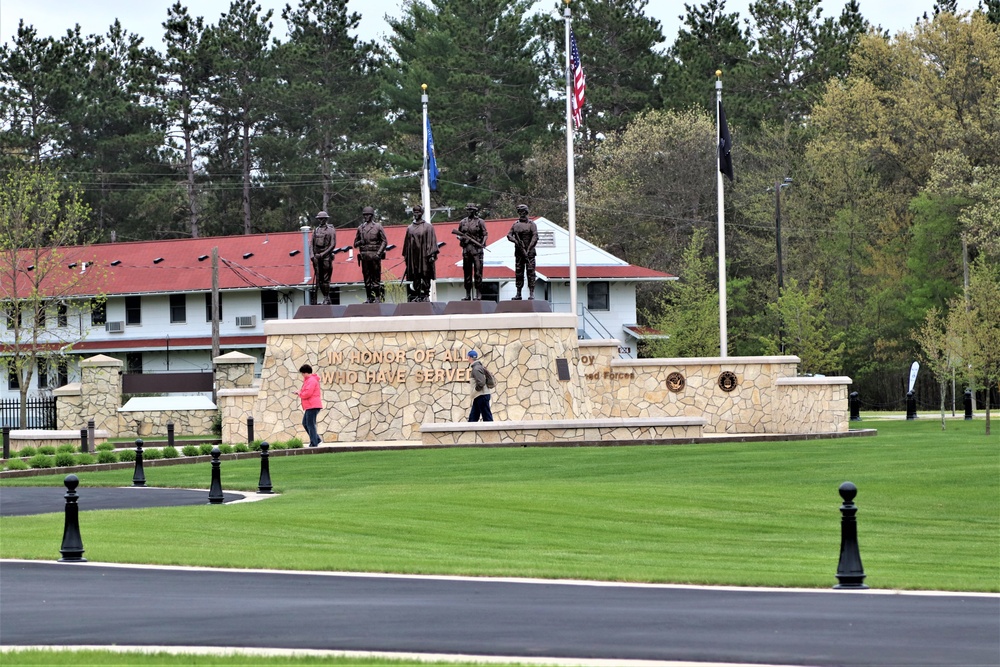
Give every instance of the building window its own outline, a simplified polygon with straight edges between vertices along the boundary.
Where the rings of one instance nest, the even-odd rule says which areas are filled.
[[[106,301],[91,301],[91,324],[95,326],[98,325],[104,325],[107,320],[107,312]]]
[[[20,389],[19,377],[18,372],[13,368],[8,371],[8,386],[10,390]]]
[[[587,289],[588,295],[588,309],[592,311],[606,311],[610,310],[609,301],[609,282],[590,282]]]
[[[66,386],[69,382],[68,364],[65,359],[60,359],[56,364],[56,369],[58,381],[58,387]]]
[[[279,300],[279,292],[273,291],[261,291],[261,316],[262,320],[277,319],[279,316],[279,310],[278,306]]]
[[[125,319],[127,325],[141,325],[141,296],[125,296]]]
[[[130,352],[126,354],[126,372],[129,374],[142,374],[143,370],[143,356],[141,352]]]
[[[206,315],[206,322],[212,322],[212,292],[205,293]],[[219,320],[221,321],[223,317],[223,300],[221,292],[219,295]]]
[[[57,306],[57,327],[64,328],[68,326],[68,312],[67,305],[63,303],[59,303]]]
[[[45,305],[46,304],[42,303],[37,305],[35,312],[35,323],[36,329],[40,330],[45,329],[46,323],[46,310]]]
[[[170,323],[186,323],[186,294],[172,294],[170,297]]]
[[[39,389],[41,389],[49,387],[49,380],[48,376],[49,364],[47,359],[39,358],[37,362],[37,385]]]
[[[482,291],[481,296],[483,301],[491,301],[498,302],[500,297],[500,284],[497,282],[486,282],[484,281],[482,285]]]

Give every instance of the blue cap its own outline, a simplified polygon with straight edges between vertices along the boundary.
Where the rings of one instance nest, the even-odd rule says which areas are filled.
[[[474,350],[470,350],[467,355],[470,358],[474,359],[478,357],[478,353]]]

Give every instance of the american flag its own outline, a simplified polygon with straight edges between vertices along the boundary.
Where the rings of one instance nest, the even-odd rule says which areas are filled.
[[[575,127],[580,128],[583,124],[582,111],[585,101],[585,89],[586,87],[585,78],[575,36],[572,30],[570,32],[570,66],[572,74],[573,85],[572,98],[572,114],[574,119]]]

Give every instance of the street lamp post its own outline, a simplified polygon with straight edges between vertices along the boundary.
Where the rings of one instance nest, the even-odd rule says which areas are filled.
[[[775,182],[775,198],[776,244],[777,281],[778,289],[778,298],[780,299],[782,293],[783,287],[782,249],[781,242],[781,211],[780,209],[781,189],[792,185],[792,177],[787,177],[782,181]],[[778,327],[778,334],[779,350],[782,355],[785,351],[783,337],[781,314],[779,307],[778,316],[779,320]]]

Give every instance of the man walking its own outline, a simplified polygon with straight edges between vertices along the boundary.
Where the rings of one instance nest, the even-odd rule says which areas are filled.
[[[478,353],[474,350],[470,350],[467,355],[471,367],[470,380],[473,398],[473,402],[468,422],[475,422],[479,421],[492,422],[493,418],[490,405],[491,395],[488,380],[488,372],[478,358]]]

